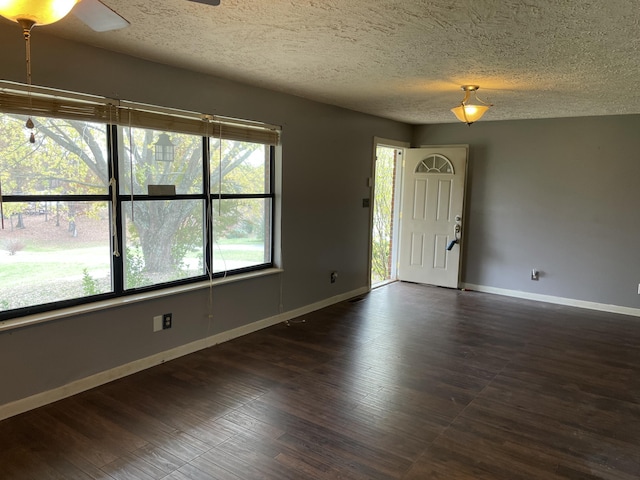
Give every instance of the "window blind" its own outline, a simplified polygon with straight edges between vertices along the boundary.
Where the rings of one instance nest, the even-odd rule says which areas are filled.
[[[6,85],[10,82],[0,82],[0,112],[30,116],[42,116],[116,124],[157,130],[191,134],[270,145],[278,145],[280,138],[280,128],[270,125],[165,108],[80,94],[71,94],[41,87],[31,87],[30,93],[26,85],[14,84]]]

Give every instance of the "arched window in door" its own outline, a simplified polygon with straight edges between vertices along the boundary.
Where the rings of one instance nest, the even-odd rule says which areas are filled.
[[[416,165],[415,173],[445,174],[454,174],[454,169],[452,163],[445,156],[438,154],[433,154],[424,159]]]

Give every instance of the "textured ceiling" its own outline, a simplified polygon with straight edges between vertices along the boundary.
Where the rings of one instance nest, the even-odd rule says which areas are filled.
[[[449,110],[462,99],[461,84],[480,84],[479,97],[495,105],[482,121],[495,120],[640,113],[640,90],[635,86],[640,73],[640,1],[636,0],[298,0],[223,0],[217,8],[183,0],[103,0],[109,6],[131,22],[130,28],[96,34],[72,15],[47,28],[51,34],[157,62],[177,66],[417,125],[457,121]]]

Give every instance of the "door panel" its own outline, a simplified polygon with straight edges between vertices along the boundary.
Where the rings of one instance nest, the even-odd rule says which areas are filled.
[[[447,235],[436,234],[435,236],[433,258],[434,258],[433,267],[435,269],[442,269],[446,270],[447,266],[447,253],[446,248],[449,241],[449,236]]]
[[[451,147],[432,147],[406,150],[403,187],[399,261],[398,273],[401,280],[458,288],[460,274],[461,242],[457,243],[449,251],[447,248],[452,240],[461,238],[460,232],[456,233],[456,225],[461,225],[463,210],[468,146],[453,146]]]
[[[410,263],[412,266],[424,267],[424,244],[425,238],[424,234],[417,234],[414,232],[412,232],[411,249],[411,259]]]
[[[427,197],[428,185],[426,181],[418,179],[415,183],[414,190],[413,207],[413,211],[412,220],[427,220]]]
[[[444,180],[439,180],[438,187],[438,191],[436,211],[437,212],[436,217],[436,221],[448,220],[450,217],[452,198],[451,199],[452,187],[452,181],[450,180],[442,181]]]

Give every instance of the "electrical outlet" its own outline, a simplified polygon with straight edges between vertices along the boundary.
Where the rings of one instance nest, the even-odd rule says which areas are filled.
[[[337,279],[338,275],[337,271],[332,271],[330,277],[330,283],[335,283]]]
[[[153,317],[153,331],[155,332],[159,331],[163,329],[163,317],[162,315],[158,315]]]
[[[172,326],[172,313],[167,313],[162,316],[162,322],[163,320],[162,327],[164,329],[170,329]]]

